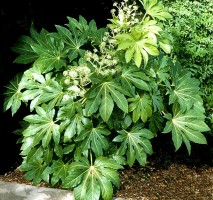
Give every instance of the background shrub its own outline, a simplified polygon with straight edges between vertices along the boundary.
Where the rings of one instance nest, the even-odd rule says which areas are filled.
[[[203,97],[206,109],[209,116],[212,116],[213,110],[213,79],[211,78],[213,74],[213,64],[212,60],[213,56],[213,14],[213,0],[199,0],[195,1],[191,0],[163,0],[164,5],[168,7],[168,11],[173,15],[173,19],[171,19],[166,27],[167,31],[172,34],[174,41],[174,47],[173,58],[176,59],[176,57],[180,63],[191,71],[193,76],[199,79],[201,83],[201,89],[204,94]]]

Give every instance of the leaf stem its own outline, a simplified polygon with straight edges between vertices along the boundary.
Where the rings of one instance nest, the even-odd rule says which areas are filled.
[[[147,14],[147,12],[146,12],[143,17],[141,21],[143,22]]]
[[[92,167],[93,163],[92,153],[90,149],[90,160],[91,165]]]

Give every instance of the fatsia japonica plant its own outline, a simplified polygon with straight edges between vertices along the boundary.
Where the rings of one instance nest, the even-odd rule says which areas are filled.
[[[120,3],[113,3],[112,16],[107,27],[98,29],[94,20],[88,22],[81,15],[78,20],[68,17],[68,24],[62,26],[56,25],[56,32],[49,32],[43,28],[39,33],[32,25],[30,30],[31,36],[22,36],[17,44],[12,49],[20,55],[15,59],[15,63],[26,64],[29,68],[24,73],[15,77],[8,85],[5,94],[5,110],[11,109],[13,116],[22,104],[26,104],[29,109],[30,114],[24,117],[21,130],[16,131],[20,136],[22,163],[19,168],[25,172],[25,178],[36,184],[45,181],[53,186],[73,190],[76,200],[86,200],[111,199],[116,188],[120,186],[118,170],[128,165],[132,167],[135,162],[143,166],[147,164],[148,156],[153,153],[151,139],[162,133],[170,133],[176,151],[184,143],[190,155],[191,150],[191,142],[202,144],[207,143],[203,132],[210,130],[205,123],[204,110],[200,94],[199,81],[191,76],[189,72],[181,67],[178,62],[173,63],[167,55],[172,51],[172,36],[164,31],[164,24],[172,17],[164,6],[156,0],[140,0],[132,3],[125,0]]]

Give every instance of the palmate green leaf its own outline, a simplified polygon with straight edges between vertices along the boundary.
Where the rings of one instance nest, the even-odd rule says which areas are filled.
[[[36,66],[42,69],[42,73],[46,73],[52,71],[55,67],[58,70],[62,67],[66,65],[64,60],[59,57],[62,55],[53,55],[49,57],[44,57],[42,56],[37,59],[34,63],[34,66]]]
[[[68,46],[74,51],[81,55],[83,54],[85,50],[82,48],[81,47],[88,42],[89,38],[88,32],[93,31],[96,25],[95,22],[90,24],[92,26],[89,26],[85,18],[81,16],[79,16],[79,22],[76,20],[70,21],[69,19],[69,24],[67,24],[68,27],[72,34],[72,38],[71,45],[69,44]],[[76,23],[71,23],[74,22]],[[78,25],[76,24],[78,23]]]
[[[16,43],[10,48],[15,52],[21,54],[28,54],[33,53],[33,51],[31,47],[29,46],[36,43],[32,38],[28,36],[23,35],[21,36],[20,36]]]
[[[44,151],[44,156],[43,157],[46,164],[48,165],[52,162],[53,154],[53,147],[52,149],[51,145],[48,145]]]
[[[41,159],[42,155],[43,157],[44,151],[44,150],[42,146],[36,148],[32,148],[27,154],[26,157],[27,162],[35,160],[37,160]],[[21,155],[23,156],[22,152]]]
[[[178,102],[179,103],[182,110],[190,109],[193,105],[195,103],[199,101],[200,101],[201,98],[199,94],[200,94],[199,89],[199,82],[197,79],[193,78],[190,77],[190,73],[183,71],[179,76],[175,76],[174,80],[173,80],[175,87],[169,97],[169,104],[173,104],[176,102]]]
[[[74,136],[76,136],[80,134],[82,130],[84,130],[86,125],[87,125],[91,123],[89,119],[85,117],[84,117],[82,113],[76,113],[70,120],[69,118],[69,122],[65,125],[67,125],[64,132],[64,138],[63,140],[66,144],[66,142],[70,142]]]
[[[11,109],[12,113],[13,116],[21,106],[21,100],[22,94],[21,92],[22,88],[20,84],[20,83],[22,79],[22,75],[18,74],[13,80],[12,79],[6,87],[6,91],[4,93],[5,98],[4,101],[4,111]]]
[[[165,21],[167,19],[171,19],[172,17],[170,13],[169,15],[169,11],[168,13],[166,9],[160,2],[157,1],[159,0],[139,0],[142,4],[147,13],[148,14],[152,17],[161,20]]]
[[[138,95],[137,95],[133,98],[129,98],[128,101],[130,102],[129,107],[129,112],[133,112],[132,115],[133,122],[135,123],[140,119],[145,123],[152,114],[152,102],[150,96],[147,94],[145,94],[140,96]]]
[[[59,125],[55,123],[54,119],[55,111],[56,110],[48,110],[45,108],[40,107],[36,107],[36,114],[28,115],[23,119],[31,124],[27,129],[26,128],[23,132],[24,137],[33,137],[33,143],[31,147],[33,147],[42,141],[42,145],[44,148],[47,147],[51,140],[53,139],[53,140],[57,145],[59,142],[60,138]]]
[[[121,83],[124,89],[125,87],[133,96],[134,94],[134,86],[139,89],[146,91],[149,91],[150,89],[146,81],[149,81],[149,77],[143,72],[142,72],[135,67],[128,68],[130,67],[125,67],[123,68],[122,69],[122,73],[120,77],[118,77],[118,79]]]
[[[140,49],[141,51],[141,49],[145,50],[148,54],[155,56],[159,55],[159,50],[157,48],[157,44],[155,40],[151,38],[145,38],[141,40],[137,43]]]
[[[64,56],[66,55],[66,51],[64,48],[64,44],[59,40],[53,38],[49,32],[44,29],[43,28],[39,34],[35,29],[33,25],[30,27],[31,37],[25,36],[21,37],[19,42],[13,48],[14,51],[20,54],[21,55],[17,57],[14,62],[18,63],[27,64],[31,62],[35,61],[34,65],[36,65],[45,73],[52,70],[54,68],[58,70],[59,69],[63,66],[65,65]]]
[[[35,185],[39,184],[42,180],[43,179],[43,175],[42,174],[46,166],[45,163],[44,165],[42,159],[38,159],[40,160],[34,160],[30,162],[26,162],[22,163],[20,167],[19,168],[24,171],[26,172],[24,176],[26,180],[32,180]]]
[[[86,94],[87,99],[85,107],[85,110],[88,116],[92,115],[94,113],[99,109],[100,114],[102,118],[105,122],[110,118],[114,105],[114,101],[118,107],[119,108],[124,112],[127,113],[128,111],[128,103],[124,95],[125,94],[129,94],[125,91],[119,86],[114,82],[110,81],[112,82],[104,82],[100,84],[93,86]]]
[[[156,82],[151,82],[150,85],[152,90],[151,91],[151,95],[153,107],[154,112],[159,111],[161,112],[164,111],[164,107],[163,98]]]
[[[158,79],[159,84],[160,82],[164,82],[167,87],[170,88],[171,88],[169,80],[171,75],[169,73],[170,68],[171,68],[168,57],[161,54],[158,58],[159,59],[154,60],[154,62],[151,69],[150,68],[150,73],[152,70],[153,74],[154,75],[150,74],[150,75],[155,78],[157,77]]]
[[[86,41],[82,34],[78,34],[80,33],[78,29],[73,26],[72,24],[68,24],[69,29],[66,28],[62,26],[56,25],[56,28],[59,34],[65,43],[67,47],[66,47],[69,51],[69,56],[67,57],[71,58],[73,55],[73,54],[77,55],[80,54],[80,55],[84,53],[84,51],[81,47],[86,43]]]
[[[80,135],[74,140],[77,142],[82,141],[81,146],[83,151],[90,150],[91,148],[94,153],[95,153],[96,157],[104,155],[103,154],[103,150],[105,150],[105,151],[109,148],[109,144],[107,138],[106,140],[106,136],[110,134],[110,131],[103,126],[101,125],[96,126],[98,127],[93,127],[91,126],[86,128],[85,130],[81,131]]]
[[[168,120],[165,127],[163,131],[164,133],[168,133],[171,132],[172,134],[172,138],[176,151],[179,149],[183,141],[186,145],[188,150],[189,155],[191,153],[191,149],[189,141],[200,144],[206,144],[207,142],[205,137],[202,133],[210,130],[209,128],[204,121],[205,117],[202,113],[196,111],[196,108],[192,109],[185,111],[185,112],[177,108],[176,109],[176,110],[173,117],[170,113],[165,116]]]
[[[28,64],[34,61],[39,58],[38,54],[37,54],[33,52],[34,53],[23,54],[18,56],[14,61],[14,63],[21,64]]]
[[[55,105],[59,105],[60,104],[64,94],[62,86],[56,81],[53,79],[49,80],[47,80],[44,87],[42,87],[43,93],[39,96],[38,103],[39,104],[44,103],[48,103],[49,109],[53,108]]]
[[[134,164],[135,160],[136,160],[141,164],[139,165],[145,166],[147,161],[146,162],[147,154],[152,154],[152,146],[150,140],[150,139],[154,137],[153,133],[147,129],[143,128],[142,124],[137,124],[130,131],[122,130],[117,132],[121,135],[115,137],[113,140],[115,142],[121,142],[121,145],[119,149],[119,154],[122,155],[126,155],[127,157],[127,162],[130,167]]]
[[[77,161],[71,164],[69,170],[69,174],[64,181],[62,186],[65,188],[75,187],[74,190],[74,195],[77,200],[99,200],[101,195],[104,200],[112,200],[113,190],[112,183],[119,187],[119,177],[115,170],[122,169],[122,166],[118,164],[112,159],[107,158],[103,157],[99,157],[95,159],[94,165],[90,164],[86,158],[81,158]]]
[[[157,41],[150,37],[148,37],[148,34],[145,34],[132,28],[131,31],[131,33],[123,33],[115,36],[115,38],[117,41],[118,46],[117,50],[119,51],[121,50],[125,50],[125,57],[126,63],[129,63],[134,57],[134,62],[138,68],[139,66],[140,68],[142,60],[144,60],[144,66],[146,66],[148,62],[148,54],[155,56],[159,55],[159,52],[157,48]]]
[[[160,115],[159,112],[154,112],[150,118],[149,119],[149,130],[156,134],[163,131],[163,124],[164,120],[163,116]]]
[[[106,28],[101,28],[96,31],[91,31],[88,33],[87,34],[90,40],[91,41],[95,43],[93,44],[99,45],[103,40],[103,38],[106,31],[107,33],[108,29]]]
[[[47,48],[51,48],[52,44],[53,41],[52,41],[48,31],[43,28],[41,29],[40,33],[37,31],[33,23],[30,28],[30,30],[31,38],[36,42],[33,44],[38,44],[43,47]],[[31,45],[33,45],[32,42]]]
[[[69,174],[68,175],[63,182],[62,185],[63,188],[70,188],[75,187],[81,183],[84,176],[87,172],[90,167],[90,164],[87,158],[85,157],[80,157],[78,160],[70,164],[68,171]]]
[[[77,20],[76,19],[71,17],[67,17],[68,20],[70,25],[73,26],[82,32],[84,31],[84,29],[81,23],[77,22],[79,21]]]
[[[38,42],[36,43],[31,45],[31,47],[35,53],[39,56],[37,60],[35,60],[34,65],[35,65],[40,68],[43,73],[46,73],[50,71],[55,68],[57,70],[58,70],[63,66],[65,65],[65,61],[64,58],[66,54],[67,53],[63,43],[61,41],[54,38],[47,31],[43,29],[42,30],[40,34],[34,30],[32,28],[31,33],[32,37]]]
[[[32,62],[36,60],[39,56],[35,53],[31,47],[31,45],[36,44],[36,43],[31,37],[27,36],[21,36],[17,42],[12,48],[13,51],[19,54],[20,54],[14,61],[14,63],[23,64],[27,64]]]
[[[62,89],[63,89],[61,85],[59,85],[59,83],[53,79],[51,79],[51,75],[46,74],[45,76],[41,74],[41,73],[40,69],[34,67],[30,69],[26,71],[25,71],[23,80],[21,84],[20,84],[25,90],[23,92],[21,100],[24,101],[31,101],[30,104],[30,110],[33,111],[35,107],[43,103],[47,103],[49,107],[49,109],[53,108],[55,105],[59,105],[60,104],[64,94]]]
[[[55,154],[60,158],[62,159],[63,155],[63,149],[61,145],[59,144],[55,144],[54,149]]]
[[[79,30],[77,31],[83,32],[87,31],[90,27],[93,31],[95,29],[96,25],[95,26],[93,21],[95,20],[92,20],[89,25],[88,24],[87,20],[83,17],[84,16],[79,15],[79,20],[78,22],[75,18],[69,17],[67,17],[69,21],[69,24],[66,25],[69,27],[76,28]],[[91,24],[92,23],[94,24]]]
[[[89,125],[91,122],[89,119],[84,116],[82,109],[82,104],[79,102],[74,102],[73,100],[67,101],[69,102],[64,103],[64,106],[61,106],[58,112],[58,114],[57,119],[62,121],[61,125],[60,126],[60,132],[64,132],[64,136],[63,140],[64,142],[68,142],[72,140],[73,137],[79,135],[81,131],[85,129],[85,126]]]
[[[70,30],[76,29],[80,32],[78,34],[85,40],[84,42],[92,41],[93,43],[98,45],[101,43],[104,36],[104,34],[107,30],[107,28],[103,28],[97,29],[97,26],[95,21],[93,20],[91,20],[88,24],[85,18],[81,16],[79,16],[79,21],[76,20],[76,19],[69,17],[68,16],[69,24],[66,25],[70,28]],[[71,53],[74,55],[78,54],[77,50],[73,50]],[[69,59],[70,57],[72,55],[69,55]],[[81,51],[81,48],[78,50]]]
[[[57,117],[57,119],[61,120],[65,120],[70,119],[78,112],[82,113],[82,107],[81,103],[80,103],[77,101],[69,100],[64,103],[64,106],[63,103],[59,109]]]
[[[51,179],[51,183],[54,187],[55,184],[60,182],[61,181],[63,182],[67,176],[68,174],[68,169],[69,165],[64,163],[62,160],[53,160],[53,164],[51,166],[51,171],[52,175]]]
[[[155,20],[151,20],[150,17],[146,17],[143,21],[141,25],[142,26],[139,26],[137,27],[138,31],[141,31],[145,33],[148,33],[148,35],[154,37],[156,39],[157,39],[156,35],[157,35],[161,34],[159,33],[162,32],[162,28],[161,27],[157,25],[157,21]]]

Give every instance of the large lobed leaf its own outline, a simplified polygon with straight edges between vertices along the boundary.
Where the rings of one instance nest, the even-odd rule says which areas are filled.
[[[193,142],[200,144],[207,144],[207,142],[205,136],[201,133],[207,131],[211,130],[209,128],[204,121],[205,117],[202,113],[197,110],[196,108],[185,111],[181,110],[177,107],[175,111],[173,117],[171,114],[167,114],[165,117],[169,120],[166,124],[165,129],[164,127],[163,133],[167,133],[171,132],[172,134],[172,139],[176,150],[178,150],[182,144],[182,142],[184,142],[187,148],[189,155],[191,152],[191,148],[190,141]]]
[[[11,108],[12,114],[13,115],[15,114],[20,107],[21,105],[21,97],[22,95],[21,90],[23,89],[20,84],[20,83],[22,79],[22,75],[17,75],[14,79],[10,81],[10,83],[6,86],[6,90],[4,94],[5,95],[4,104],[4,111],[5,111]]]
[[[32,144],[30,147],[29,145],[27,149],[21,149],[27,151],[28,151],[28,148],[32,148],[33,147],[41,142],[42,142],[42,145],[44,148],[48,146],[51,140],[53,140],[57,145],[59,142],[60,138],[59,125],[55,123],[54,118],[55,114],[55,110],[48,110],[47,108],[37,107],[36,108],[36,114],[28,115],[23,119],[31,124],[23,131],[23,136],[27,138],[28,137],[30,137],[32,140]]]
[[[39,184],[42,181],[43,177],[43,173],[46,166],[46,165],[42,163],[42,159],[40,159],[38,160],[32,161],[28,163],[22,163],[22,165],[20,167],[21,170],[26,171],[26,174],[24,176],[26,180],[32,180],[35,185]]]
[[[64,94],[62,90],[62,86],[56,81],[52,79],[51,74],[42,75],[40,69],[36,67],[34,67],[24,72],[24,75],[21,83],[20,84],[21,86],[24,90],[21,97],[21,100],[25,102],[27,101],[31,101],[30,104],[30,110],[33,111],[35,107],[43,103],[47,103],[49,106],[49,108],[52,108],[60,103],[62,99]]]
[[[91,115],[97,111],[99,109],[100,114],[102,118],[105,122],[108,121],[112,113],[114,106],[114,102],[123,112],[127,113],[128,111],[128,103],[126,98],[124,94],[128,93],[120,87],[114,82],[110,81],[112,82],[104,82],[100,84],[94,86],[89,90],[88,91],[86,95],[87,99],[86,103],[85,108],[87,115]]]
[[[123,67],[121,76],[117,77],[118,81],[121,82],[122,87],[125,88],[127,88],[125,89],[134,96],[135,94],[135,88],[137,88],[143,91],[149,91],[150,89],[150,88],[147,82],[150,80],[148,76],[143,72],[136,67],[130,67],[132,68],[127,67]]]
[[[130,101],[129,108],[129,112],[132,112],[132,119],[135,124],[140,118],[144,123],[145,123],[152,114],[152,102],[150,96],[148,94],[144,94],[142,95],[136,95],[135,97],[131,98],[128,99],[129,103]]]
[[[166,19],[171,19],[172,17],[164,6],[157,0],[139,0],[142,4],[144,8],[149,15],[154,18],[156,18],[160,20],[166,21]]]
[[[111,200],[113,194],[113,190],[112,183],[118,188],[120,184],[118,175],[115,171],[122,168],[122,166],[118,164],[112,159],[104,157],[100,157],[96,158],[94,164],[90,164],[88,160],[84,157],[79,159],[78,161],[73,162],[70,166],[69,170],[69,174],[64,181],[62,186],[65,188],[75,187],[74,192],[75,198],[79,200],[99,200],[101,195],[104,200]]]
[[[125,57],[126,63],[129,63],[132,59],[133,57],[135,65],[140,68],[142,60],[144,60],[144,66],[146,66],[148,62],[148,54],[155,56],[159,55],[159,52],[157,48],[157,42],[153,38],[149,38],[147,32],[146,34],[139,32],[136,30],[132,29],[131,32],[132,33],[123,33],[116,36],[115,37],[117,41],[118,45],[117,51],[118,50],[125,50]]]
[[[119,155],[124,155],[124,153],[127,157],[127,162],[130,167],[134,164],[135,160],[137,160],[140,164],[141,165],[145,166],[147,162],[146,160],[147,156],[147,154],[152,154],[152,146],[150,140],[150,139],[154,137],[154,135],[150,130],[143,128],[142,124],[136,124],[130,131],[124,130],[118,131],[119,135],[114,138],[113,141],[116,142],[121,142],[121,145],[119,149]]]
[[[104,150],[108,150],[109,146],[108,139],[107,141],[106,135],[107,137],[110,133],[111,132],[104,127],[105,126],[99,125],[96,127],[89,126],[84,130],[82,130],[78,137],[74,140],[77,141],[82,141],[81,146],[83,151],[91,149],[95,153],[96,157],[102,156]]]
[[[195,78],[191,78],[190,73],[189,73],[186,71],[182,71],[180,74],[175,76],[173,81],[174,81],[175,88],[174,89],[170,95],[169,98],[169,104],[172,104],[176,102],[176,101],[179,103],[182,110],[190,109],[193,105],[195,103],[199,101],[202,101],[200,96],[199,85],[199,81],[196,79]]]

